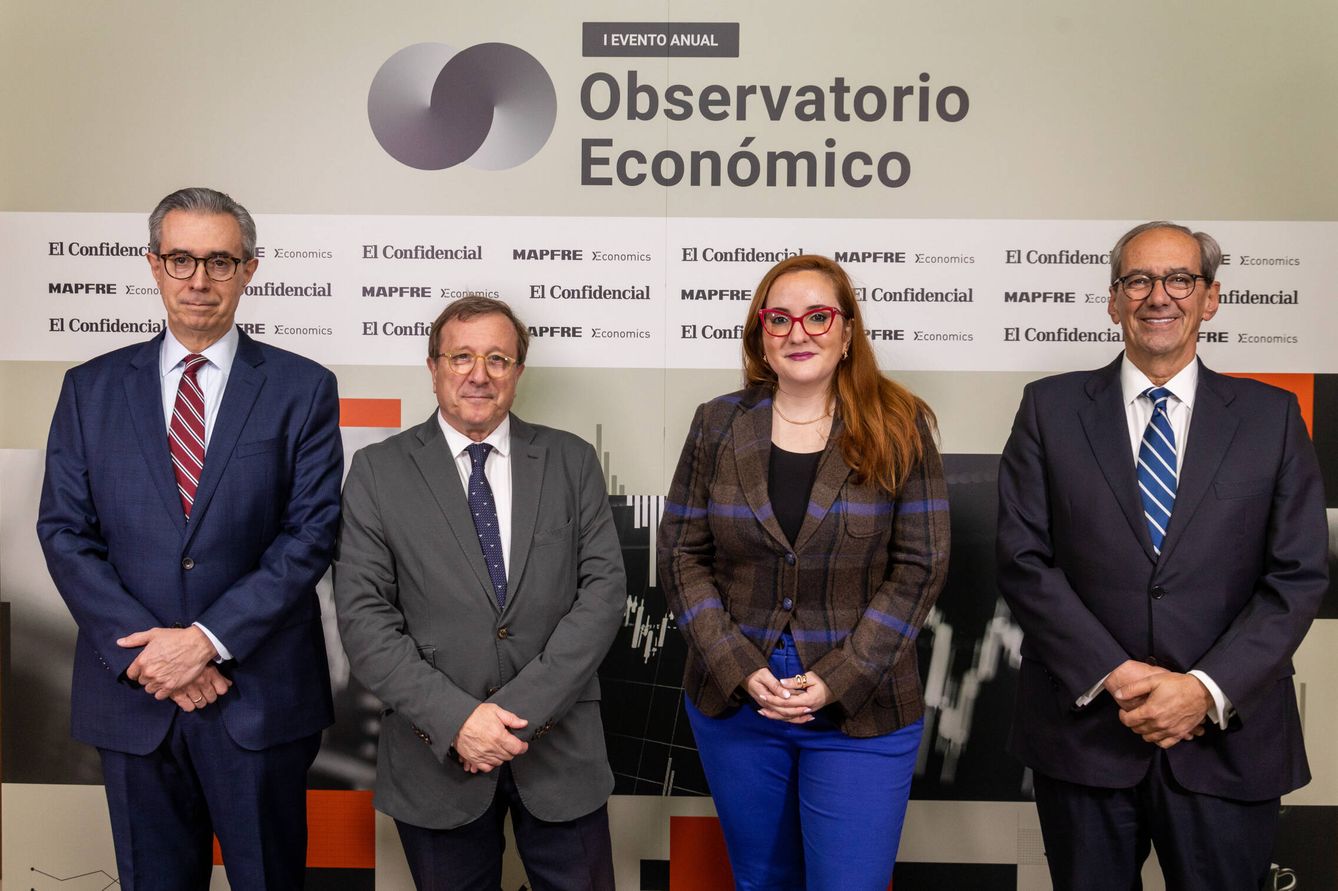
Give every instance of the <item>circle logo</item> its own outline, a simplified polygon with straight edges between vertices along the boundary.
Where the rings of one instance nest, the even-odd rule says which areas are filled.
[[[485,170],[504,170],[520,165],[538,153],[551,134],[556,118],[556,93],[549,74],[533,56],[513,45],[493,42],[458,50],[446,44],[422,43],[406,47],[388,58],[374,77],[368,95],[368,118],[374,135],[384,150],[402,164],[421,170],[440,170],[462,163]]]

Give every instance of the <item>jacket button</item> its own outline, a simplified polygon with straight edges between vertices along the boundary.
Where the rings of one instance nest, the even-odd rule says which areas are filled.
[[[796,562],[796,556],[792,553],[787,553],[785,556],[785,562],[789,565],[793,566]]]
[[[788,610],[786,611],[793,609],[794,604],[791,598],[786,597],[782,600],[781,604],[783,609]]]
[[[490,697],[494,695],[498,692],[500,688],[495,686],[492,686],[487,689],[487,696]]]
[[[195,565],[195,561],[190,557],[184,557],[181,561],[181,568],[188,571],[193,569]]]
[[[1155,585],[1151,588],[1150,593],[1152,598],[1158,600],[1162,599],[1167,593],[1164,587],[1160,585]]]
[[[497,637],[499,640],[503,640],[507,639],[509,635],[509,631],[507,627],[503,626],[497,630]]]

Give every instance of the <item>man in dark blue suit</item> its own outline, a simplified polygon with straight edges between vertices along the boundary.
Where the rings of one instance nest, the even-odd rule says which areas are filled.
[[[315,586],[330,562],[337,523],[342,456],[334,375],[307,359],[254,341],[233,324],[239,299],[257,267],[255,225],[247,210],[219,191],[192,187],[166,196],[151,215],[148,261],[166,310],[167,330],[152,340],[105,354],[67,372],[52,423],[37,529],[53,580],[78,625],[72,696],[72,734],[100,751],[122,887],[129,889],[208,889],[213,835],[218,835],[230,884],[235,890],[301,888],[306,854],[305,777],[333,711]]]
[[[1127,891],[1141,887],[1140,870],[1154,844],[1169,888],[1220,891],[1259,888],[1268,872],[1281,796],[1309,781],[1290,661],[1327,590],[1327,531],[1319,467],[1294,395],[1261,383],[1216,375],[1195,358],[1198,330],[1218,310],[1220,249],[1212,237],[1163,221],[1131,229],[1112,249],[1108,315],[1123,328],[1125,354],[1103,369],[1049,377],[1027,386],[1001,463],[998,541],[1001,589],[1025,633],[1011,750],[1034,771],[1036,802],[1055,889]]]

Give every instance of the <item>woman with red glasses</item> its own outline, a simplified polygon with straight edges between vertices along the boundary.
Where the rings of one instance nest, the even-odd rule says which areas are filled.
[[[745,389],[704,403],[696,413],[673,480],[659,535],[659,577],[689,647],[684,682],[689,717],[725,835],[737,889],[885,891],[892,873],[923,723],[915,638],[946,578],[949,538],[947,495],[929,406],[878,371],[848,275],[828,257],[806,255],[786,259],[768,271],[757,288],[742,335]]]

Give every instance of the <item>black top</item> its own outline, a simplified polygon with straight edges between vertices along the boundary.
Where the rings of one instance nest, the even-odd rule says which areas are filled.
[[[769,462],[768,492],[776,518],[792,546],[802,526],[807,509],[812,488],[823,451],[796,453],[787,451],[773,444],[771,448]]]

